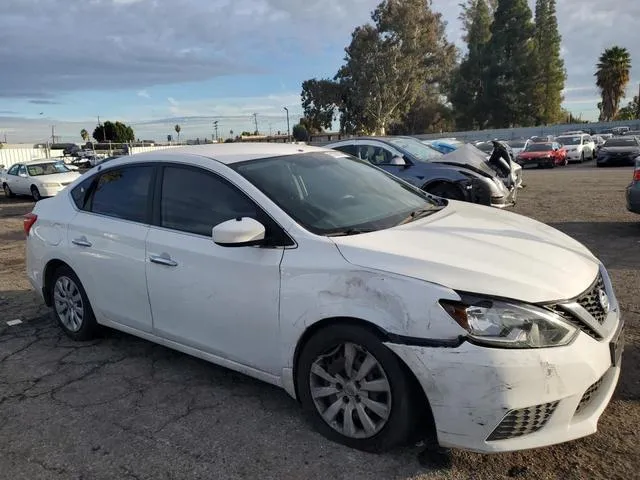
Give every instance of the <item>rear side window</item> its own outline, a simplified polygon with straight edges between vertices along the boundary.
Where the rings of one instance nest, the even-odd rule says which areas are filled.
[[[357,156],[357,149],[355,145],[340,145],[342,146],[330,147],[334,149],[353,156]]]
[[[84,180],[71,191],[71,195],[74,202],[77,208],[84,211],[89,199],[89,195],[91,190],[91,186],[97,178],[91,177]]]
[[[258,209],[255,204],[235,187],[224,180],[211,173],[192,168],[174,167],[165,167],[162,184],[161,208],[161,226],[167,228],[205,236],[211,236],[213,227],[225,221],[238,217],[246,217],[257,218]]]
[[[89,209],[91,212],[126,220],[142,223],[146,223],[150,205],[150,198],[154,166],[136,166],[132,167],[117,168],[106,172],[100,175],[95,186]]]

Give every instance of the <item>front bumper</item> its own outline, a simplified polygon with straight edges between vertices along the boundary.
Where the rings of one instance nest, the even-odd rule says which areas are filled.
[[[637,155],[633,154],[634,155],[602,155],[597,157],[597,165],[610,165],[623,166],[634,165]]]
[[[567,151],[566,157],[568,162],[575,161],[581,161],[582,159],[583,151],[579,150],[577,151]]]
[[[400,357],[415,374],[429,400],[440,445],[483,453],[496,453],[542,447],[577,439],[597,432],[597,421],[611,399],[620,374],[620,365],[613,365],[610,344],[620,331],[617,327],[608,338],[599,341],[581,332],[571,345],[563,347],[527,350],[487,348],[467,342],[456,348],[431,348],[392,344],[385,344]]]
[[[640,182],[635,182],[626,187],[626,200],[627,210],[631,212],[640,214]]]
[[[518,162],[522,167],[550,167],[556,165],[556,160],[552,157],[540,157],[538,158],[529,158],[519,159]]]
[[[49,187],[40,186],[39,189],[40,195],[43,197],[53,197],[57,195],[59,193],[67,187],[65,186]]]

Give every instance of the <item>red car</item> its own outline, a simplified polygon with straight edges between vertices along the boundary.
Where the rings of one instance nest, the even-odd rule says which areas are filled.
[[[518,155],[516,160],[521,166],[542,167],[553,168],[556,166],[562,166],[567,165],[567,153],[564,147],[556,142],[546,142],[544,143],[531,143]]]

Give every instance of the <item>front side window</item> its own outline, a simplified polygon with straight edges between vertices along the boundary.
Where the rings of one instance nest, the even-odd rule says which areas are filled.
[[[394,156],[394,154],[389,150],[380,146],[368,144],[360,144],[359,147],[359,158],[365,160],[374,165],[385,165],[391,164],[391,161]]]
[[[21,175],[26,175],[27,173],[26,167],[24,165],[20,165],[18,170],[18,174]]]
[[[429,163],[433,161],[436,161],[444,155],[433,148],[432,148],[413,138],[398,137],[389,139],[389,143],[401,149],[409,154],[419,161]]]
[[[89,209],[91,212],[126,220],[142,223],[146,223],[148,218],[149,200],[154,170],[153,166],[134,166],[113,169],[101,174],[97,181]]]
[[[421,215],[432,213],[443,208],[437,200],[364,161],[335,152],[311,152],[302,154],[243,162],[231,166],[260,190],[304,228],[319,235],[347,235],[390,228],[404,222],[419,218],[418,211]]]
[[[357,154],[357,149],[355,145],[351,144],[349,145],[343,145],[332,147],[331,148],[348,154],[351,155],[356,156]]]
[[[160,210],[161,214],[160,223],[162,227],[205,236],[211,236],[213,227],[225,221],[240,217],[247,217],[256,218],[258,212],[255,204],[234,186],[214,174],[193,168],[175,167],[171,166],[164,169]]]
[[[20,166],[21,165],[17,164],[15,165],[14,165],[9,169],[7,173],[10,175],[18,175],[18,170]]]

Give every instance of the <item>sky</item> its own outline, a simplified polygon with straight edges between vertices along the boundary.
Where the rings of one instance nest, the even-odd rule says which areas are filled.
[[[83,127],[91,132],[99,120],[119,120],[132,125],[139,139],[166,140],[176,123],[180,124],[182,139],[210,138],[217,120],[219,137],[254,130],[254,112],[261,134],[287,130],[285,106],[289,109],[291,126],[298,121],[302,113],[300,102],[301,83],[304,79],[333,77],[342,62],[352,29],[368,21],[379,0],[43,0],[3,0],[0,23],[0,139],[11,143],[47,141],[53,126],[61,142],[81,142],[79,132]],[[564,106],[584,119],[596,120],[598,98],[593,75],[599,54],[607,47],[618,45],[628,48],[635,62],[628,97],[637,94],[640,77],[640,2],[604,2],[600,0],[558,0],[558,20],[563,39],[562,50],[568,74]],[[433,9],[443,14],[449,39],[462,49],[458,0],[433,0]]]

